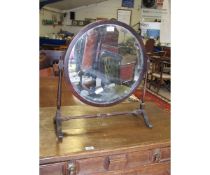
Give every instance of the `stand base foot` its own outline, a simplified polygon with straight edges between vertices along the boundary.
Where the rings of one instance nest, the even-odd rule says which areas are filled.
[[[56,113],[56,115],[54,119],[55,133],[56,131],[57,140],[58,142],[62,142],[64,134],[63,134],[62,130],[62,126],[61,123],[62,125],[61,116],[60,118],[61,114],[60,110],[57,110]]]
[[[141,114],[143,117],[145,124],[148,128],[152,128],[153,126],[150,122],[148,117],[144,109],[145,109],[145,103],[143,102],[141,102],[140,105]]]
[[[143,109],[142,111],[142,115],[145,123],[148,128],[152,128],[153,126],[150,122],[148,117],[145,111]]]

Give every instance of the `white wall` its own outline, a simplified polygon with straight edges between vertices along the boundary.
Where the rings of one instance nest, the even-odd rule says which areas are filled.
[[[171,43],[171,16],[170,12],[171,14],[170,4],[170,0],[165,0],[163,4],[163,8],[167,9],[167,12],[169,13],[162,15],[161,23],[160,38],[160,42],[163,43]]]
[[[127,8],[121,7],[122,0],[107,0],[107,1],[90,5],[87,6],[83,6],[78,8],[65,11],[61,11],[57,10],[59,12],[66,12],[67,15],[64,19],[64,25],[62,26],[56,26],[54,27],[50,25],[42,25],[42,19],[52,19],[52,15],[56,15],[58,20],[59,18],[60,13],[58,13],[46,10],[40,10],[40,35],[43,36],[48,35],[52,33],[57,33],[62,27],[62,29],[73,33],[76,34],[80,31],[82,27],[76,26],[67,25],[65,24],[69,24],[70,19],[69,14],[70,10],[76,12],[76,20],[83,20],[86,18],[96,18],[98,17],[111,19],[109,18],[117,18],[117,10],[120,9],[127,9],[132,10],[131,23],[131,27],[140,21],[141,5],[141,0],[134,0],[134,8]],[[164,0],[164,8],[169,8],[169,14],[165,16],[162,16],[161,33],[161,42],[165,42],[170,43],[170,10],[168,0]],[[135,28],[137,30],[139,26],[138,24]]]
[[[69,14],[70,11],[74,11],[76,13],[75,15],[75,19],[78,20],[83,20],[86,18],[96,18],[98,17],[111,19],[112,18],[116,18],[117,20],[117,9],[128,9],[132,10],[131,23],[131,27],[140,21],[140,14],[141,0],[135,0],[134,3],[134,8],[127,8],[121,7],[122,0],[109,0],[107,1],[96,4],[94,4],[87,6],[82,7],[75,9],[67,10],[67,15],[65,19],[66,21],[64,22],[68,23],[69,19],[70,19]],[[63,27],[63,31],[64,30],[75,33],[76,35],[81,28],[82,27],[74,26],[70,26],[64,25]],[[135,29],[138,29],[138,26],[136,26]]]
[[[39,14],[40,20],[40,36],[44,36],[48,35],[48,36],[53,33],[57,33],[62,27],[63,26],[56,26],[48,25],[44,25],[42,24],[42,20],[45,19],[51,20],[52,19],[52,15],[56,15],[56,16],[59,21],[60,17],[60,13],[59,12],[55,12],[44,9],[41,9],[39,13],[40,15]]]

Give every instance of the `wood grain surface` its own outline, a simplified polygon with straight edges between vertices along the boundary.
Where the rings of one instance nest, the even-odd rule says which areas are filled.
[[[41,77],[40,80],[40,107],[55,107],[56,105],[57,93],[58,81],[58,77],[53,76],[51,77]],[[62,106],[77,105],[82,105],[83,103],[73,96],[68,86],[67,87],[67,83],[63,77],[62,86]]]
[[[40,163],[53,162],[75,158],[79,155],[80,159],[82,157],[92,156],[99,153],[104,154],[111,151],[122,151],[126,149],[133,151],[137,148],[148,149],[148,146],[152,148],[162,144],[170,145],[170,120],[169,113],[160,109],[153,103],[146,103],[146,111],[153,125],[152,129],[147,128],[144,123],[142,117],[132,116],[120,116],[108,118],[92,119],[76,119],[69,121],[63,123],[63,131],[66,133],[62,143],[57,143],[54,130],[53,119],[56,109],[55,107],[50,107],[40,108]],[[101,108],[86,106],[76,106],[62,107],[62,115],[69,115],[92,114],[94,113],[129,110],[135,109],[140,104],[132,102],[134,103],[124,103],[111,107]],[[95,150],[85,150],[89,147],[93,147]]]
[[[64,174],[63,169],[68,163],[71,160],[75,162],[76,168],[75,172],[79,175],[88,174],[105,174],[116,174],[135,175],[139,174],[146,175],[166,175],[170,174],[170,112],[162,110],[154,102],[146,102],[145,110],[150,120],[153,125],[152,129],[146,127],[141,116],[127,115],[122,115],[108,118],[92,119],[75,119],[63,123],[64,138],[62,143],[57,142],[55,134],[53,120],[56,110],[57,84],[57,77],[42,77],[40,80],[40,175],[53,175]],[[120,104],[110,107],[94,107],[84,104],[72,95],[65,82],[63,80],[62,95],[62,115],[77,115],[92,114],[118,111],[119,112],[133,110],[139,107],[139,103],[126,101]],[[160,158],[155,156],[160,152]]]

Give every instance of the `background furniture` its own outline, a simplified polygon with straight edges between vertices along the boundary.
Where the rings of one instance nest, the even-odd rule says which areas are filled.
[[[167,46],[160,46],[162,45],[156,46],[155,44],[155,40],[153,39],[148,39],[145,44],[145,49],[149,60],[148,65],[147,75],[146,79],[148,83],[147,86],[150,90],[151,88],[151,86],[155,88],[155,94],[156,92],[159,96],[163,91],[160,93],[159,92],[160,88],[165,88],[170,92],[171,77],[170,74],[170,66],[171,48]],[[162,95],[160,95],[163,97],[166,95]],[[160,51],[155,51],[158,50]],[[165,94],[165,90],[164,93]]]
[[[44,37],[40,37],[40,50],[66,50],[68,48],[68,44],[67,40],[55,39],[48,38]]]
[[[39,65],[40,71],[40,76],[44,77],[49,76],[58,76],[58,64],[57,64],[61,56],[62,58],[65,53],[65,51],[57,50],[40,50],[39,63],[40,67]]]
[[[149,90],[153,85],[156,89],[157,94],[162,86],[165,86],[170,92],[170,78],[171,80],[170,71],[170,60],[166,61],[166,60],[163,56],[163,59],[155,57],[151,57],[150,60],[150,70],[148,71],[149,85]]]
[[[154,50],[155,40],[153,39],[148,39],[145,44],[146,55],[147,54],[149,56],[153,54]]]
[[[167,57],[167,59],[171,57],[165,55],[169,53],[165,51],[167,50],[163,50],[162,47],[158,48],[155,46],[155,40],[153,39],[149,39],[147,40],[146,40],[145,44],[145,48],[146,54],[150,60],[150,57],[155,56],[156,58],[160,58],[160,56],[163,60],[163,57]]]

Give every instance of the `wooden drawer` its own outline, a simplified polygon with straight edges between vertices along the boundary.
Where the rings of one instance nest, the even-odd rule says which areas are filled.
[[[98,174],[96,175],[106,173],[111,171],[112,172],[124,169],[127,163],[127,158],[125,154],[120,154],[116,155],[113,155],[101,157],[88,158],[86,159],[73,160],[61,163],[56,163],[48,165],[40,165],[40,175],[89,175]]]
[[[170,168],[164,168],[160,169],[159,164],[169,164],[170,158],[170,147],[163,147],[165,148],[160,148],[148,150],[137,151],[133,152],[129,152],[122,154],[116,154],[105,156],[73,160],[61,163],[55,163],[51,165],[40,165],[40,175],[80,175],[107,174],[111,174],[119,172],[123,172],[127,175],[139,175],[137,174],[146,175],[153,175],[154,173],[152,170],[151,173],[149,167],[147,172],[145,167],[152,166],[155,171],[155,175],[166,175],[170,174]],[[131,171],[135,169],[137,171]]]
[[[170,162],[162,162],[164,163],[154,164],[149,164],[145,166],[138,167],[130,169],[125,169],[121,171],[110,171],[103,173],[94,173],[90,175],[170,175]]]
[[[76,174],[81,175],[87,174],[98,173],[107,171],[106,166],[106,158],[104,157],[94,157],[96,158],[92,158],[76,160]]]
[[[152,161],[150,159],[151,155],[151,151],[147,150],[146,151],[142,151],[129,153],[128,154],[127,158],[128,160],[127,168],[132,168],[140,166],[147,164],[148,164]]]
[[[170,161],[170,148],[168,147],[164,147],[166,148],[162,148],[154,149],[152,152],[151,161],[154,163],[164,162],[166,161]]]
[[[121,173],[118,174],[125,175],[170,175],[170,163],[168,162],[163,162],[165,163],[153,164],[149,164],[145,166],[142,166],[138,168],[134,168],[129,170],[126,170]]]
[[[40,165],[40,175],[63,175],[64,173],[63,174],[63,169],[64,163],[53,163],[55,164],[45,165]]]
[[[76,163],[75,161],[67,161],[69,162],[56,163],[45,165],[40,165],[40,175],[76,175],[76,167],[77,169],[76,165],[75,167]]]
[[[124,154],[120,154],[116,155],[112,155],[108,156],[91,158],[85,159],[76,160],[76,174],[80,175],[97,173],[101,173],[109,171],[115,171],[124,169],[127,163],[127,156]]]
[[[161,160],[160,158],[161,162],[167,161],[170,161],[170,148],[168,147],[164,148],[162,148],[161,151]]]

